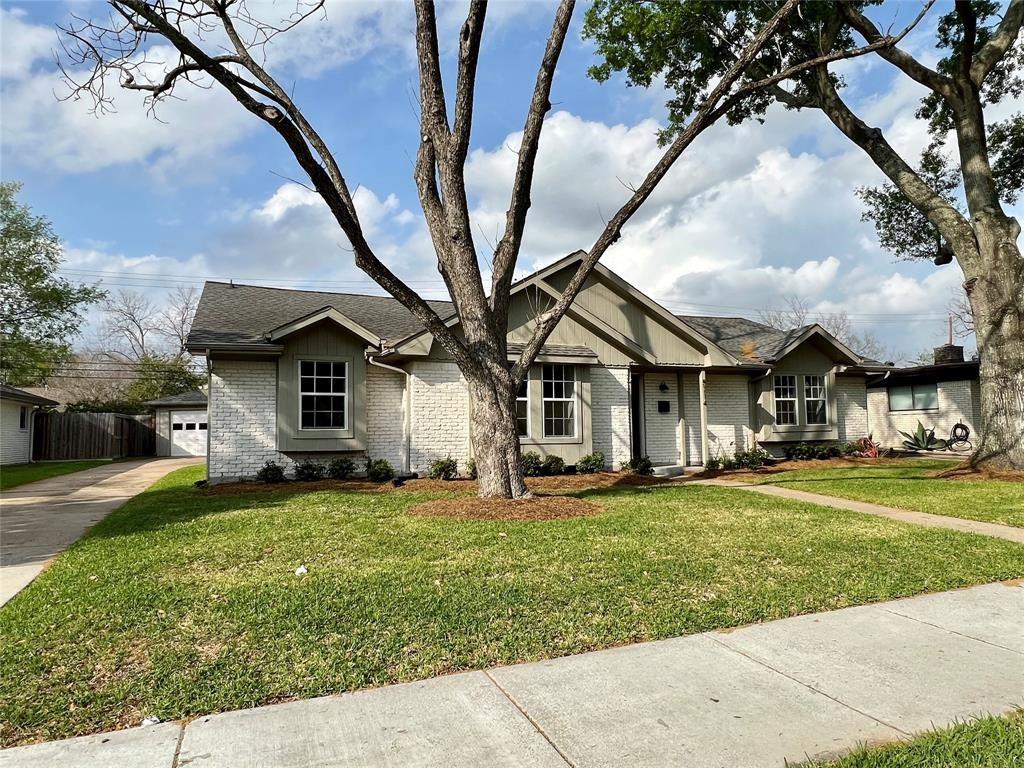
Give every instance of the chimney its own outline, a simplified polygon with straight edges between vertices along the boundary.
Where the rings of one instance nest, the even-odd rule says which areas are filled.
[[[933,352],[935,364],[954,363],[961,363],[965,361],[964,356],[964,347],[951,344],[947,344],[934,348]]]

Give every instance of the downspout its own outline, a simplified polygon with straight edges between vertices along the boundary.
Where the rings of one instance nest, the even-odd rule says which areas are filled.
[[[403,408],[403,433],[402,456],[402,474],[411,475],[411,373],[403,369],[379,362],[367,349],[365,356],[368,364],[386,370],[404,375]]]
[[[209,483],[210,475],[211,437],[213,429],[212,412],[212,397],[213,393],[212,382],[212,362],[209,348],[205,353],[205,357],[207,372],[207,426],[206,479]],[[170,445],[172,438],[172,431],[171,416],[169,410],[168,415],[168,449],[169,455],[172,451]]]
[[[706,465],[709,458],[707,406],[706,397],[706,370],[702,369],[699,374],[698,380],[699,386],[700,418],[701,442],[701,453],[702,465]]]

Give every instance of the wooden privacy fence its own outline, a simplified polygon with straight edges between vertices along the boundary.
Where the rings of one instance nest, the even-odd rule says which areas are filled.
[[[120,458],[155,455],[155,440],[154,419],[153,415],[129,415],[113,413],[58,412],[36,413],[33,438],[33,460],[59,460]]]

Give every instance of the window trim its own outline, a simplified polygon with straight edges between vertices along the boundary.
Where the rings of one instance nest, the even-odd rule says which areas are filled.
[[[28,431],[30,418],[29,413],[28,406],[21,405],[19,412],[19,431]]]
[[[517,434],[518,432],[518,402],[525,400],[526,404],[526,433],[517,435],[520,440],[530,440],[532,437],[532,412],[531,381],[528,371],[520,386],[526,387],[526,398],[519,397],[518,392],[516,397],[517,417]]]
[[[893,413],[930,412],[934,412],[939,410],[938,399],[938,389],[937,382],[921,382],[923,383],[911,384],[893,385],[886,387],[887,406],[888,412]],[[930,408],[916,408],[915,395],[914,389],[918,387],[930,387],[934,389],[936,406]],[[895,389],[909,389],[911,396],[911,408],[893,408],[891,392]]]
[[[573,442],[579,439],[581,427],[580,422],[581,417],[580,408],[581,381],[578,372],[578,366],[573,363],[542,363],[540,374],[541,398],[540,417],[542,424],[542,439],[549,441],[558,441]],[[573,406],[573,431],[571,435],[548,435],[546,429],[545,404],[549,402],[571,402]],[[559,366],[572,369],[573,373],[573,397],[549,398],[544,395],[544,384],[547,380],[555,383],[556,379],[545,379],[544,372],[544,366]],[[558,380],[564,383],[565,379]]]
[[[800,375],[792,373],[777,373],[772,376],[773,413],[774,423],[776,427],[800,427]],[[779,413],[778,404],[780,400],[786,402],[793,402],[794,406],[793,413],[794,421],[785,423],[779,421]],[[777,393],[778,389],[777,380],[784,377],[793,379],[793,397],[788,397],[780,398]]]
[[[351,397],[352,387],[352,367],[350,359],[333,359],[321,357],[303,357],[296,360],[296,434],[303,433],[320,436],[327,438],[331,437],[331,433],[349,433],[353,430]],[[317,392],[304,392],[302,388],[302,362],[321,363],[341,364],[345,365],[345,388],[342,394],[344,401],[344,408],[343,412],[344,426],[340,427],[302,427],[302,399],[304,395],[317,395]],[[318,393],[336,397],[337,393]]]
[[[825,374],[802,374],[804,409],[804,424],[808,427],[816,428],[830,426],[829,409],[828,384],[828,376]],[[824,402],[824,411],[825,421],[812,423],[809,419],[809,412],[807,404],[809,401],[820,402]],[[821,380],[822,397],[818,398],[807,398],[807,380],[812,377]]]

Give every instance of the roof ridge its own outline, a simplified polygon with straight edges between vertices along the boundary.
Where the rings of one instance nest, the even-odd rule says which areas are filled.
[[[215,280],[205,280],[203,284],[211,284],[233,288],[253,288],[272,291],[284,291],[292,293],[317,294],[326,294],[334,296],[342,296],[363,298],[382,299],[401,303],[394,296],[362,293],[311,289],[261,285],[231,281]],[[452,299],[425,299],[423,301],[449,304],[453,304]]]

